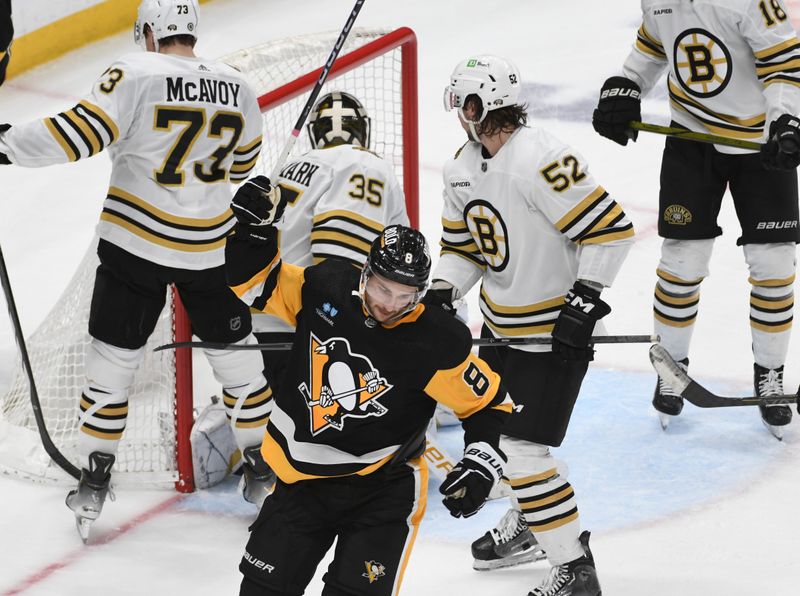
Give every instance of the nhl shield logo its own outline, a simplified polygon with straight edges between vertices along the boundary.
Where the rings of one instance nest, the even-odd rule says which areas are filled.
[[[329,428],[342,431],[345,418],[363,418],[371,416],[383,416],[388,410],[377,399],[392,388],[366,356],[353,353],[347,338],[335,337],[323,342],[311,332],[309,359],[310,364],[309,379],[310,383],[303,382],[297,387],[305,401],[310,413],[310,428],[313,436]]]

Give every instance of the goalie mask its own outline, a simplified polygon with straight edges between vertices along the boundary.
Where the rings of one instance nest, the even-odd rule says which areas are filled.
[[[138,10],[138,17],[134,27],[134,39],[137,44],[146,49],[145,25],[149,26],[152,32],[155,45],[155,52],[159,50],[159,40],[176,35],[189,35],[197,40],[198,14],[198,7],[197,0],[142,0]]]
[[[425,237],[418,231],[402,225],[387,226],[383,231],[372,243],[368,257],[363,267],[359,287],[359,295],[368,313],[382,323],[389,323],[397,320],[414,308],[422,298],[427,288],[431,267],[431,260],[427,243]],[[379,316],[370,305],[377,303],[387,304],[396,301],[396,312],[389,318]],[[386,280],[400,284],[406,288],[394,286],[387,288]]]
[[[324,95],[313,108],[307,128],[312,148],[316,149],[345,144],[357,144],[366,149],[370,144],[370,120],[365,109],[358,99],[346,92],[336,91]]]
[[[506,59],[491,55],[481,55],[466,59],[459,63],[451,74],[450,81],[444,92],[444,104],[446,112],[456,109],[464,122],[471,122],[464,114],[463,109],[469,95],[475,95],[480,99],[481,105],[480,113],[475,124],[482,122],[489,111],[511,106],[517,105],[521,88],[519,71],[513,63]]]

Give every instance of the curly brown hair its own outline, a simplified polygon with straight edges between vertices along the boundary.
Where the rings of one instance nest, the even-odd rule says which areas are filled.
[[[476,127],[479,133],[486,136],[493,136],[501,132],[511,132],[527,124],[528,117],[527,110],[527,104],[518,104],[489,111],[484,120]],[[482,100],[475,94],[467,96],[465,103],[465,108],[470,108],[474,109],[479,118],[483,110]]]

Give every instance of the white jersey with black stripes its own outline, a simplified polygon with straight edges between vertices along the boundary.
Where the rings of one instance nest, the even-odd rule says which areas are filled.
[[[87,158],[108,148],[112,161],[111,178],[98,229],[100,237],[140,257],[165,266],[196,270],[223,265],[225,239],[235,221],[228,207],[232,194],[229,182],[245,181],[256,163],[261,148],[262,120],[254,92],[237,71],[222,63],[201,58],[145,52],[125,55],[112,64],[95,83],[91,93],[74,107],[54,116],[12,127],[0,136],[0,152],[7,154],[13,163],[32,168]]]
[[[345,260],[360,268],[366,260],[371,243],[386,226],[393,224],[409,225],[403,191],[396,177],[391,163],[372,152],[356,145],[344,144],[326,148],[311,150],[283,168],[277,181],[287,202],[283,220],[277,225],[282,258],[284,262],[306,267],[331,257]],[[253,313],[254,329],[258,332],[284,332],[293,330],[283,320],[269,315]]]
[[[645,94],[653,87],[664,71],[668,68],[668,89],[673,120],[693,131],[762,142],[771,122],[783,114],[797,114],[800,110],[800,43],[781,0],[692,0],[642,0],[643,21],[635,43],[623,66],[623,75],[637,83]],[[716,146],[723,153],[741,153],[747,151],[736,148]]]
[[[489,157],[480,143],[468,142],[444,168],[444,201],[441,257],[432,278],[448,281],[463,295],[481,278],[480,305],[486,323],[496,337],[523,337],[550,334],[568,291],[578,278],[610,287],[633,241],[633,226],[623,210],[593,178],[583,157],[544,130],[532,126],[517,129],[493,157]],[[550,346],[519,346],[526,351],[547,351]]]

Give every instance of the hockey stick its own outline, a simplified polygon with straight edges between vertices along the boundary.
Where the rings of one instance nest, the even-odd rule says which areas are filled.
[[[213,342],[195,341],[188,342],[175,342],[155,347],[154,352],[170,349],[189,348],[194,348],[228,350],[249,350],[272,351],[291,350],[293,342],[258,343],[254,344],[229,344]],[[523,338],[473,338],[472,345],[477,347],[486,346],[492,346],[501,347],[513,345],[549,345],[553,342],[551,337],[525,337]],[[635,343],[657,343],[660,337],[651,335],[612,335],[591,337],[591,344]]]
[[[67,473],[76,479],[80,479],[80,470],[75,466],[61,453],[53,442],[47,430],[44,418],[41,411],[41,406],[25,341],[15,302],[7,269],[2,252],[2,248],[0,246],[0,278],[5,296],[8,310],[14,329],[15,336],[20,353],[23,366],[27,375],[30,391],[30,400],[42,443],[45,450],[52,460]]]
[[[760,150],[762,146],[760,143],[710,134],[696,132],[681,128],[669,127],[637,121],[630,121],[629,127],[636,130],[664,135],[678,138],[706,143],[723,145],[756,151]]]
[[[271,174],[272,182],[277,179],[283,166],[288,159],[306,120],[322,88],[337,57],[345,42],[365,0],[356,0],[355,4],[348,19],[340,33],[313,89],[282,151],[279,155]]]
[[[665,381],[682,397],[694,405],[701,408],[711,408],[768,405],[789,405],[798,403],[798,394],[789,395],[762,397],[753,396],[745,397],[725,397],[714,394],[693,380],[675,361],[661,345],[653,345],[649,352],[651,362],[659,376]]]

